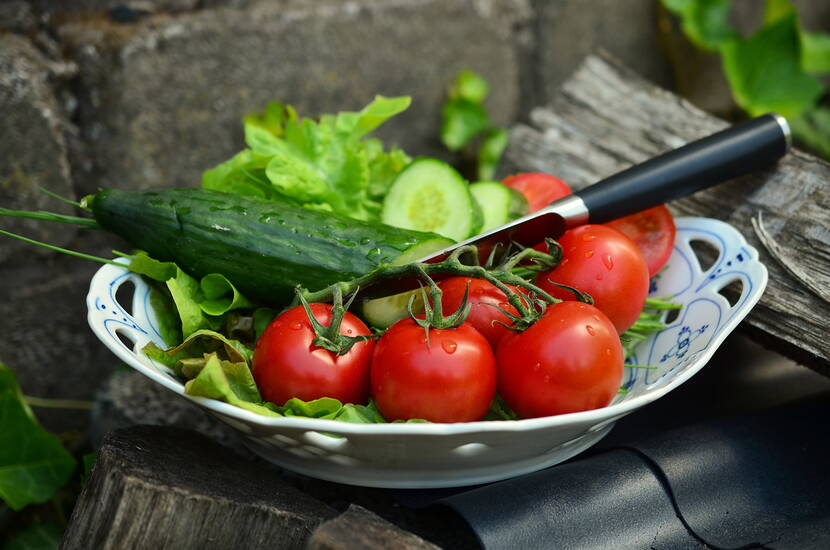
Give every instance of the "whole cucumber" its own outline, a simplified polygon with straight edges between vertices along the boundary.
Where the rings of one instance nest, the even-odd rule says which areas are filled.
[[[314,290],[367,273],[383,263],[389,263],[416,246],[425,254],[442,248],[453,242],[436,234],[406,230],[380,224],[373,224],[328,213],[308,209],[293,203],[258,199],[203,189],[176,188],[159,190],[103,190],[86,200],[98,224],[123,238],[155,259],[174,262],[188,274],[198,278],[210,273],[221,273],[244,294],[252,299],[273,304],[283,303],[291,299],[296,285]]]

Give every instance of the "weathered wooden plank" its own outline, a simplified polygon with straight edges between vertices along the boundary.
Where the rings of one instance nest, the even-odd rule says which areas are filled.
[[[830,376],[830,304],[775,260],[753,229],[753,219],[761,213],[765,230],[792,263],[818,289],[830,288],[830,164],[795,149],[771,169],[735,180],[669,204],[675,214],[705,216],[723,220],[738,228],[759,251],[771,277],[763,298],[741,327],[763,344],[777,350],[825,374]],[[726,127],[726,122],[705,113],[678,96],[656,87],[606,56],[590,56],[547,106],[532,111],[530,124],[513,127],[503,171],[545,171],[560,176],[574,188],[581,188],[648,158]]]
[[[351,550],[355,549],[368,550],[440,550],[439,547],[409,532],[402,529],[359,505],[352,504],[343,514],[320,525],[312,534],[308,541],[306,550]]]
[[[313,531],[318,525],[336,515],[335,510],[287,484],[276,471],[263,464],[241,458],[230,450],[195,432],[169,427],[139,426],[110,432],[98,453],[93,471],[78,500],[62,543],[62,549],[174,548],[178,549],[239,548],[302,549]]]

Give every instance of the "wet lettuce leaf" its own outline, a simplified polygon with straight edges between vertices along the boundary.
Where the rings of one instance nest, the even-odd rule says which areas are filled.
[[[242,295],[222,274],[209,274],[197,280],[184,272],[174,263],[155,260],[143,251],[139,251],[134,254],[128,267],[132,271],[163,284],[177,314],[181,333],[176,340],[167,340],[174,336],[174,322],[170,318],[171,308],[163,304],[164,295],[151,296],[154,305],[161,306],[156,311],[158,319],[164,330],[162,334],[166,342],[175,343],[187,338],[200,330],[217,330],[223,325],[223,317],[232,310],[255,307],[253,303]]]
[[[199,330],[187,337],[182,343],[177,346],[164,350],[150,342],[142,350],[147,356],[173,369],[177,375],[187,378],[193,378],[182,371],[182,361],[194,359],[204,361],[204,357],[211,354],[216,354],[220,359],[235,362],[250,362],[253,351],[240,341],[231,339],[218,332],[210,330]],[[188,365],[190,373],[200,368],[192,361]]]
[[[412,100],[408,97],[390,98],[378,96],[361,111],[322,115],[318,120],[299,117],[293,108],[272,101],[262,113],[246,116],[243,121],[247,149],[203,174],[203,187],[239,194],[256,195],[267,198],[278,194],[314,209],[334,212],[362,220],[379,220],[381,204],[380,199],[394,178],[411,159],[402,151],[394,148],[386,152],[378,139],[362,139],[391,117],[405,110]]]

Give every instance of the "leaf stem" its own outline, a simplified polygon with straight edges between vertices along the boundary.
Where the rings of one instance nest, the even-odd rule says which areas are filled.
[[[55,251],[82,258],[108,264],[124,267],[124,265],[108,259],[71,250],[51,245],[35,240],[31,239],[0,229],[0,235],[4,235],[21,240],[25,242]]]
[[[95,404],[91,401],[62,399],[44,398],[25,395],[23,397],[27,404],[34,407],[60,409],[83,410],[91,410]]]
[[[102,229],[100,225],[92,218],[65,215],[44,211],[31,211],[13,210],[4,208],[0,208],[0,216],[4,216],[42,220],[73,224],[94,229]]]

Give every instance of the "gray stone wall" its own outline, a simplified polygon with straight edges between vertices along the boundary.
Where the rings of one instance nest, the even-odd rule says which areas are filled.
[[[660,84],[671,88],[675,80],[659,38],[658,0],[0,0],[0,207],[73,212],[71,207],[38,191],[39,186],[74,200],[101,187],[198,186],[202,171],[242,148],[241,117],[275,99],[296,105],[304,115],[360,108],[376,94],[413,96],[413,107],[380,131],[380,136],[416,155],[444,155],[437,141],[440,107],[447,82],[463,67],[485,75],[493,87],[488,106],[498,124],[509,125],[546,100],[586,54],[600,47]],[[97,264],[40,249],[0,236],[0,359],[16,371],[26,394],[90,400],[119,363],[92,335],[85,324],[84,295]],[[128,245],[104,234],[62,225],[1,219],[0,228],[61,246],[103,256]],[[53,429],[85,428],[88,414],[37,410],[40,417]],[[816,17],[830,17],[820,2],[799,2],[811,5]],[[828,28],[811,17],[808,28]]]

